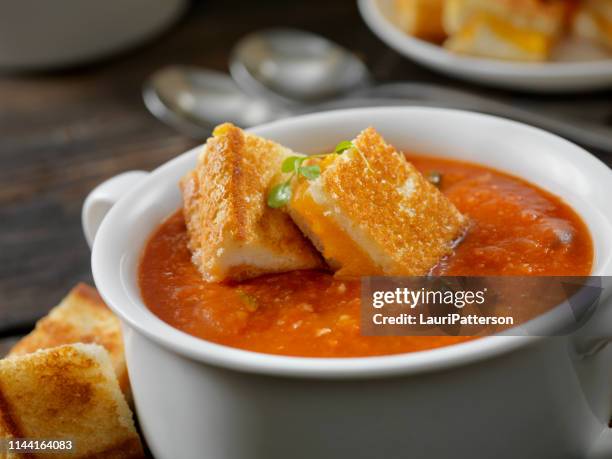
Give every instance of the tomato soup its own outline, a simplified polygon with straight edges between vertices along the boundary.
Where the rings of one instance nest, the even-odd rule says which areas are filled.
[[[139,280],[143,299],[152,312],[173,327],[200,338],[233,347],[271,354],[318,357],[355,357],[405,353],[455,344],[473,338],[444,336],[438,337],[368,337],[360,335],[360,318],[359,281],[335,279],[330,273],[322,271],[301,271],[265,276],[244,282],[215,284],[205,282],[191,260],[183,212],[178,211],[167,219],[152,235],[145,248],[139,268]],[[441,174],[441,190],[471,222],[470,230],[451,255],[442,260],[431,272],[436,275],[589,275],[592,267],[593,247],[588,230],[577,214],[558,198],[520,179],[479,165],[436,158],[408,155],[409,160],[424,173],[435,171]]]

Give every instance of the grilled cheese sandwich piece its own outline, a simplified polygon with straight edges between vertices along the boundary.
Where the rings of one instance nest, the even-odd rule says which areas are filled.
[[[184,204],[183,209],[189,235],[189,243],[193,256],[193,261],[207,281],[240,280],[256,277],[263,274],[322,267],[322,261],[318,253],[304,237],[285,212],[266,206],[267,193],[274,178],[280,173],[282,161],[295,153],[279,144],[247,133],[230,124],[223,124],[215,129],[213,137],[209,138],[194,170],[181,181]]]
[[[443,44],[449,50],[460,53],[507,60],[540,61],[548,59],[552,49],[564,30],[570,9],[570,3],[564,0],[447,0],[444,10],[443,25],[450,38]]]
[[[119,319],[108,308],[94,288],[82,283],[74,287],[58,306],[54,307],[45,317],[38,321],[34,330],[22,339],[11,349],[9,356],[21,355],[56,346],[75,343],[94,343],[102,345],[109,353],[121,390],[131,404],[131,393],[124,353],[120,323]]]
[[[576,35],[596,42],[608,47],[612,48],[612,0],[585,0],[580,6],[574,18],[573,25],[573,30]]]
[[[449,252],[465,230],[467,221],[447,198],[409,163],[401,153],[391,146],[372,128],[367,128],[352,143],[353,147],[340,155],[332,154],[319,161],[321,175],[314,180],[299,179],[294,186],[288,210],[293,219],[321,252],[328,263],[340,277],[353,277],[369,275],[425,275]]]
[[[142,446],[134,425],[132,414],[119,388],[108,353],[103,347],[93,344],[72,344],[39,351],[25,355],[6,358],[0,361],[0,438],[9,439],[23,438],[68,440],[72,441],[73,448],[71,452],[62,451],[23,455],[8,453],[7,458],[32,457],[57,458],[61,457],[82,458],[144,458]]]
[[[435,42],[440,42],[446,38],[446,34],[442,24],[442,18],[444,3],[445,0],[395,0],[395,11],[397,15],[397,24],[408,34],[419,38]]]

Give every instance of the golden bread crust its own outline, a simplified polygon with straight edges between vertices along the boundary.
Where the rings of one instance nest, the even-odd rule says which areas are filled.
[[[70,457],[79,458],[105,457],[118,458],[144,458],[142,446],[134,425],[131,412],[118,386],[108,354],[101,346],[90,344],[72,344],[39,351],[33,353],[0,360],[0,429],[6,438],[68,439],[73,441],[75,448]],[[27,457],[66,457],[66,452],[46,453]]]
[[[66,344],[79,343],[95,343],[101,345],[109,352],[120,387],[131,404],[131,393],[124,353],[120,322],[111,310],[106,306],[96,289],[85,284],[80,283],[72,289],[66,297],[43,318],[38,321],[34,330],[22,339],[11,349],[9,356],[28,354],[39,350]]]
[[[427,40],[438,42],[445,38],[446,34],[442,24],[443,10],[445,0],[395,0],[395,10],[397,14],[397,21],[401,28],[408,34]]]
[[[208,139],[195,170],[187,174],[181,182],[184,204],[183,210],[190,238],[190,248],[194,256],[194,261],[207,281],[218,281],[226,279],[240,280],[267,273],[321,267],[321,259],[311,245],[303,236],[285,212],[267,206],[266,199],[272,181],[280,172],[281,163],[288,155],[293,153],[276,143],[247,133],[230,124],[224,124],[215,129],[215,135]],[[248,259],[241,259],[237,251],[247,254],[250,249],[268,260],[261,265]]]
[[[372,128],[367,128],[352,142],[360,151],[353,149],[335,158],[331,164],[323,169],[321,176],[317,182],[307,182],[312,196],[313,188],[320,187],[325,196],[328,218],[338,218],[346,223],[348,237],[352,237],[379,267],[366,272],[351,263],[354,254],[350,251],[335,256],[334,262],[342,276],[383,275],[423,275],[428,273],[442,257],[452,250],[453,245],[466,229],[467,221],[441,192],[424,178],[405,158],[403,154],[390,145]],[[315,225],[307,229],[317,237],[320,245],[326,246],[325,234],[318,234]],[[292,208],[292,212],[299,216],[304,210]]]

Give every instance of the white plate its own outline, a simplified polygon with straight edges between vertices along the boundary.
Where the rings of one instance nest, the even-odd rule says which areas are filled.
[[[553,61],[542,63],[531,63],[511,62],[465,56],[452,53],[437,45],[407,35],[394,23],[393,0],[358,0],[359,9],[363,18],[368,26],[381,40],[401,54],[423,65],[446,74],[472,81],[498,87],[538,92],[579,91],[612,87],[612,54],[593,45],[579,42],[567,42],[560,46],[555,53]]]

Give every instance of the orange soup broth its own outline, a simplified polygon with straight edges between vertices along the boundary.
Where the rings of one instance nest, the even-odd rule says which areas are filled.
[[[191,260],[191,254],[187,246],[188,238],[182,212],[178,211],[167,219],[152,235],[145,248],[139,270],[139,280],[143,299],[152,312],[173,327],[200,338],[233,347],[271,354],[317,357],[354,357],[405,353],[451,345],[473,339],[469,337],[413,337],[407,336],[369,337],[360,335],[359,280],[341,280],[324,271],[300,271],[266,276],[240,283],[206,283]],[[588,230],[576,213],[558,198],[522,180],[488,168],[470,163],[412,155],[407,156],[423,173],[435,170],[442,174],[441,190],[471,221],[470,229],[459,245],[431,271],[433,275],[589,275],[592,266],[593,248]]]

